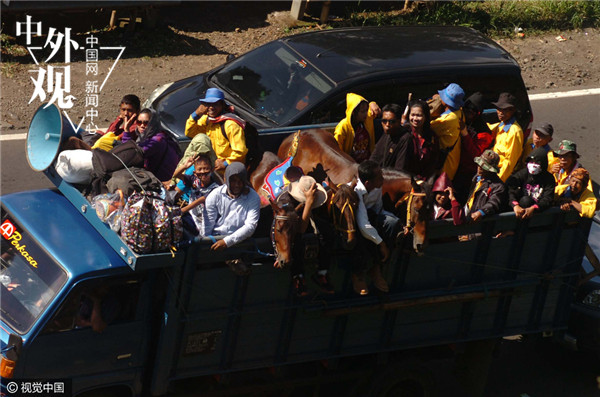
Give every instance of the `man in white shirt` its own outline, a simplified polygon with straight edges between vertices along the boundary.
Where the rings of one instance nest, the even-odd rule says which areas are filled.
[[[381,273],[381,264],[387,261],[391,255],[387,244],[393,242],[401,227],[399,218],[383,209],[382,193],[383,177],[382,170],[376,162],[368,160],[361,163],[358,168],[358,180],[355,190],[359,198],[359,203],[356,218],[357,224],[362,236],[366,240],[364,244],[359,244],[369,252],[375,245],[379,250],[373,256],[377,258],[369,271],[371,277],[376,288],[383,292],[388,292],[389,288]],[[352,277],[357,279],[354,284],[361,289],[365,286],[364,275],[357,274]]]
[[[205,202],[206,214],[207,218],[205,222],[205,236],[226,235],[223,239],[215,241],[210,250],[221,250],[234,245],[248,238],[254,233],[259,219],[260,207],[260,199],[257,193],[248,185],[245,165],[239,162],[232,162],[225,170],[225,184],[211,191]],[[248,269],[244,269],[245,265],[239,261],[231,268],[238,274],[246,274]]]

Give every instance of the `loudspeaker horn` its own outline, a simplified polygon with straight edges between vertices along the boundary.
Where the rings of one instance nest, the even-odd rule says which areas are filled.
[[[36,171],[44,171],[53,163],[59,151],[62,142],[73,136],[81,137],[78,131],[74,130],[68,119],[62,115],[60,110],[55,104],[42,104],[35,113],[30,124],[26,142],[26,154],[27,160],[31,168]]]

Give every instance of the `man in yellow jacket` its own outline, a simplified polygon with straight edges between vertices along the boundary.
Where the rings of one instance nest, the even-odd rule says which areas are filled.
[[[552,175],[560,170],[560,165],[558,157],[555,157],[553,152],[549,145],[553,138],[553,126],[549,123],[545,122],[535,128],[532,134],[532,137],[525,143],[521,157],[517,168],[520,169],[525,167],[525,161],[531,152],[536,148],[541,147],[547,152],[548,160],[548,170]]]
[[[561,210],[568,211],[572,208],[576,210],[582,217],[592,218],[596,209],[597,200],[591,189],[587,188],[590,179],[588,171],[583,168],[577,168],[572,173],[570,177],[569,184],[559,185],[555,189],[555,199],[559,202]]]
[[[352,93],[348,93],[346,99],[347,104],[346,117],[339,122],[334,131],[334,136],[341,149],[359,163],[368,159],[374,148],[375,144],[374,125],[373,120],[381,114],[379,106],[374,102],[368,103],[366,99],[359,95]]]
[[[224,94],[222,91],[216,88],[209,88],[206,92],[205,97],[200,100],[200,104],[196,110],[191,114],[186,123],[185,136],[192,138],[192,143],[194,143],[194,137],[200,134],[205,134],[210,138],[212,145],[217,157],[214,169],[223,173],[228,164],[235,161],[244,163],[246,155],[248,151],[246,144],[244,131],[245,125],[245,121],[233,113],[225,113],[229,108],[225,101]]]
[[[460,133],[464,123],[463,113],[461,108],[464,103],[465,92],[457,83],[451,83],[444,90],[437,91],[444,106],[445,110],[439,117],[431,121],[431,128],[437,137],[440,149],[442,153],[448,153],[442,169],[452,181],[456,173],[459,165],[461,152]]]
[[[518,163],[523,150],[523,131],[517,122],[515,117],[516,109],[516,96],[506,92],[500,94],[497,102],[491,102],[496,107],[499,123],[489,124],[488,125],[495,139],[495,144],[492,150],[500,155],[500,172],[497,174],[504,183],[512,173]]]

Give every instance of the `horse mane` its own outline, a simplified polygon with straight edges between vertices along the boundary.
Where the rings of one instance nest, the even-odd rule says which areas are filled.
[[[391,168],[382,168],[382,172],[385,179],[396,179],[405,178],[409,179],[414,176],[413,175],[404,171],[399,170]]]

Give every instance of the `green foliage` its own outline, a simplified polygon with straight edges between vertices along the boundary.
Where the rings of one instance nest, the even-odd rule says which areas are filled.
[[[3,56],[15,57],[24,56],[28,54],[27,50],[26,48],[15,43],[14,38],[9,36],[5,34],[0,34],[0,45],[2,52]]]
[[[9,62],[3,61],[0,65],[0,76],[8,78],[12,78],[17,72],[19,69],[20,65],[17,63],[13,62]]]
[[[385,9],[366,10],[367,3],[363,2],[355,3],[350,7],[346,7],[346,17],[344,21],[335,25],[366,26],[397,25],[450,25],[471,27],[488,34],[497,35],[513,34],[515,28],[520,27],[530,33],[538,31],[573,29],[578,29],[586,27],[600,27],[600,1],[531,0],[492,0],[488,1],[452,1],[420,2],[408,12],[399,9],[405,2],[385,3]]]

